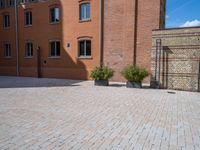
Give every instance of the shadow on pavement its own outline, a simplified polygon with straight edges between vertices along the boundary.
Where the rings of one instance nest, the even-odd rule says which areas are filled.
[[[73,86],[81,86],[77,83],[84,82],[81,80],[74,80],[58,79],[40,78],[22,77],[16,77],[4,76],[0,76],[0,88],[18,88],[31,87],[29,88],[36,87],[56,87]]]

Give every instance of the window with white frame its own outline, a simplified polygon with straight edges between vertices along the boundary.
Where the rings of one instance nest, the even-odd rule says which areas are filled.
[[[50,44],[50,57],[59,57],[60,55],[60,41],[51,41]]]
[[[32,25],[32,12],[30,11],[26,11],[25,14],[25,25],[28,26]]]
[[[79,48],[79,57],[90,57],[91,55],[91,40],[81,40],[78,42]]]
[[[3,17],[3,27],[6,28],[10,27],[10,15],[9,14],[5,14]]]
[[[27,42],[25,45],[25,57],[32,57],[33,55],[33,43],[31,42]]]
[[[91,19],[90,18],[90,3],[88,2],[86,3],[81,3],[80,6],[80,13],[79,11],[80,15],[80,20],[84,20],[82,21],[87,20]]]
[[[4,46],[4,56],[7,57],[11,57],[11,44],[9,43],[5,43]]]
[[[54,8],[50,8],[50,22],[53,23],[58,23],[60,20],[60,11],[59,7],[52,7]]]

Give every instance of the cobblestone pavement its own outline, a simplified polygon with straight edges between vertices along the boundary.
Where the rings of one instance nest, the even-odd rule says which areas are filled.
[[[200,150],[200,93],[196,93],[177,91],[175,94],[169,93],[165,90],[139,89],[128,89],[123,86],[115,84],[109,87],[99,87],[93,86],[93,82],[89,81],[79,81],[47,79],[21,78],[9,77],[0,77],[0,149],[33,150],[38,149],[51,150],[66,150],[70,149],[75,150],[85,150],[89,149],[94,150],[98,149],[102,150],[106,149],[111,150],[127,150],[131,149],[138,150]]]

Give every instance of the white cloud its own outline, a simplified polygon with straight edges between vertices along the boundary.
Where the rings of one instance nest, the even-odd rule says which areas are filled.
[[[170,16],[166,15],[166,19],[169,19],[169,17]]]
[[[191,27],[200,26],[200,21],[198,20],[194,20],[192,21],[188,21],[186,22],[182,25],[179,27]]]

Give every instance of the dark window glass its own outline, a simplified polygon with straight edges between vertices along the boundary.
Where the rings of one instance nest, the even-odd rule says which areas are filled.
[[[85,50],[85,45],[84,47],[85,43],[84,41],[80,41],[79,43],[80,47],[79,45],[80,48],[79,52],[80,50],[79,54],[80,56],[84,56],[84,50],[85,52],[84,48]]]
[[[86,43],[86,54],[87,56],[91,56],[91,41],[87,40]]]
[[[56,55],[55,52],[55,42],[51,42],[51,56],[55,56]]]
[[[25,56],[28,57],[32,57],[33,55],[33,44],[29,42],[30,43],[26,43],[26,47],[25,45],[26,49]]]
[[[60,21],[60,12],[59,8],[55,7],[56,8],[51,8],[50,11],[50,20],[52,23],[56,23]]]
[[[7,57],[11,57],[11,44],[6,43],[4,46],[4,56]]]
[[[32,25],[32,12],[31,11],[27,11],[26,13],[25,11],[25,25]]]
[[[15,0],[8,0],[7,3],[8,7],[11,7],[15,5]]]
[[[5,6],[5,0],[0,0],[0,8],[4,8]]]
[[[58,41],[54,41],[50,43],[51,49],[50,55],[51,57],[55,57],[60,56],[60,42]]]
[[[8,15],[4,15],[3,20],[4,18],[4,28],[6,28],[10,27],[10,16]]]
[[[60,56],[60,42],[56,42],[56,56]]]
[[[81,40],[83,41],[79,41],[79,54],[80,58],[82,56],[91,56],[91,41],[89,40]]]

